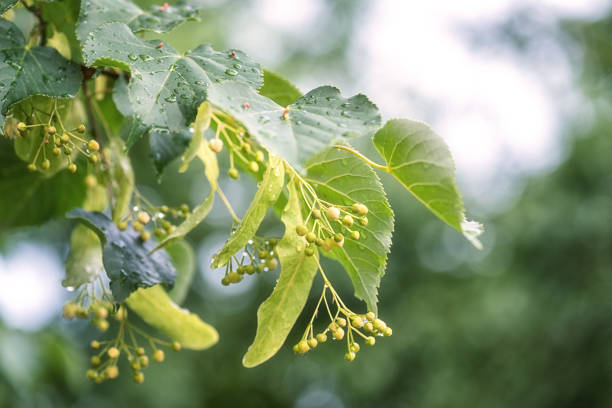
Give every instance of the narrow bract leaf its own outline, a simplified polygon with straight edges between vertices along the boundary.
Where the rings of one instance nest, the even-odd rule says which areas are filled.
[[[110,175],[113,181],[112,185],[114,202],[112,206],[112,216],[113,222],[118,223],[126,213],[129,207],[133,192],[134,186],[134,175],[130,160],[124,151],[122,141],[113,137],[110,141],[110,149],[111,153],[109,158],[110,164]]]
[[[80,13],[76,32],[79,40],[83,43],[88,35],[103,24],[116,22],[127,24],[133,32],[139,32],[148,31],[160,33],[167,32],[184,22],[197,20],[198,6],[196,2],[177,2],[167,7],[161,5],[151,6],[145,11],[131,1],[125,0],[83,0],[81,4]]]
[[[377,296],[380,279],[385,273],[387,255],[390,249],[394,219],[393,214],[379,178],[369,166],[358,158],[343,150],[328,148],[308,161],[306,168],[306,180],[313,185],[319,198],[333,204],[351,206],[354,202],[366,205],[369,211],[367,217],[369,222],[365,227],[356,220],[351,229],[360,232],[359,240],[354,240],[340,227],[340,223],[331,223],[335,232],[344,232],[344,246],[335,248],[330,252],[322,251],[323,255],[331,257],[339,261],[344,267],[352,281],[356,297],[365,301],[369,311],[377,312]]]
[[[466,219],[463,201],[455,184],[455,167],[450,153],[442,138],[435,133],[430,127],[423,123],[403,119],[389,120],[374,136],[374,143],[377,149],[386,162],[389,172],[435,215],[460,232],[477,248],[483,248],[477,237],[482,233],[482,226],[478,223]]]
[[[305,255],[303,240],[295,232],[296,226],[303,223],[299,193],[293,181],[288,184],[289,192],[289,200],[281,218],[285,226],[285,234],[277,246],[281,267],[280,277],[271,295],[260,306],[257,313],[258,326],[254,341],[243,358],[243,366],[248,367],[254,367],[264,362],[276,354],[285,341],[306,303],[318,266],[317,260],[318,254],[310,257]]]
[[[148,324],[166,335],[174,341],[179,342],[183,348],[195,350],[202,350],[212,346],[217,342],[219,337],[217,331],[211,326],[203,321],[196,315],[176,305],[160,285],[156,285],[146,289],[139,289],[130,295],[126,302],[129,308],[136,313]]]
[[[103,264],[110,281],[110,287],[116,302],[122,302],[131,293],[138,288],[147,287],[160,283],[173,286],[176,276],[176,271],[166,251],[158,251],[152,254],[148,255],[155,245],[155,241],[153,238],[143,243],[139,237],[139,233],[130,228],[121,232],[114,223],[106,216],[99,212],[90,212],[80,209],[76,209],[67,214],[68,218],[77,219],[93,230],[98,236],[103,246]]]
[[[261,67],[240,51],[215,52],[209,45],[202,45],[191,51],[181,54],[165,43],[158,41],[145,41],[135,36],[125,24],[111,23],[100,27],[83,43],[83,53],[86,63],[91,66],[108,66],[115,67],[132,72],[128,88],[129,98],[133,113],[145,126],[163,128],[172,131],[179,130],[194,121],[198,107],[207,99],[207,91],[212,85],[226,81],[237,81],[245,83],[254,88],[258,88],[262,82]]]
[[[5,116],[11,107],[18,102],[34,95],[68,98],[74,97],[80,88],[81,78],[81,71],[79,66],[65,59],[54,48],[38,46],[27,47],[23,35],[17,26],[6,20],[0,18],[0,134],[3,131]]]
[[[77,225],[72,233],[70,243],[70,252],[66,264],[66,277],[62,282],[62,286],[76,288],[94,279],[103,270],[102,251],[100,240],[96,234],[90,229],[83,225]]]
[[[270,159],[265,173],[258,190],[253,199],[242,220],[236,229],[230,236],[221,250],[213,257],[212,268],[217,268],[226,265],[233,255],[247,244],[248,241],[253,238],[265,216],[269,208],[276,202],[283,188],[285,174],[283,160],[274,155],[270,155]]]
[[[0,0],[0,15],[4,13],[11,8],[17,4],[18,0]]]
[[[193,249],[186,241],[179,241],[174,244],[167,247],[166,248],[171,260],[177,271],[177,277],[173,288],[169,293],[170,298],[179,305],[183,302],[189,290],[195,271],[195,257]]]
[[[179,172],[182,173],[186,171],[190,163],[197,154],[204,139],[204,134],[210,125],[212,111],[209,102],[203,102],[198,109],[198,112],[193,127],[193,135],[190,143],[187,149],[181,158],[182,162]]]
[[[212,208],[216,189],[219,172],[217,159],[215,153],[211,151],[206,143],[202,143],[197,155],[205,166],[205,173],[210,185],[210,190],[209,194],[202,203],[197,206],[185,220],[177,227],[175,231],[170,234],[163,240],[159,244],[154,250],[155,251],[171,243],[179,241],[189,232],[203,221]]]
[[[299,89],[288,80],[281,76],[268,70],[264,69],[264,84],[259,90],[259,94],[270,99],[281,106],[287,106],[293,103],[303,95]]]
[[[376,106],[365,96],[360,94],[349,98],[342,97],[338,89],[328,86],[322,86],[311,91],[286,108],[263,96],[243,84],[230,82],[213,85],[209,91],[209,101],[218,108],[231,115],[247,129],[260,143],[286,160],[296,169],[301,169],[304,162],[314,154],[333,144],[343,143],[346,138],[373,134],[380,125],[380,115]]]

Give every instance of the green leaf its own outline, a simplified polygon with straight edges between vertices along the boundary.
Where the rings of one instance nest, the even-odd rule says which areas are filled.
[[[197,20],[198,8],[191,2],[177,2],[166,8],[160,5],[148,7],[145,11],[128,0],[82,0],[81,9],[76,33],[80,41],[84,42],[88,34],[106,23],[126,23],[133,32],[140,32],[149,31],[159,33],[167,32],[184,22]]]
[[[296,86],[283,77],[264,68],[264,84],[259,90],[260,94],[270,99],[281,106],[287,106],[297,101],[303,95]]]
[[[293,104],[288,107],[289,111],[286,120],[284,116],[285,108],[257,93],[248,86],[233,81],[214,85],[209,91],[209,102],[232,116],[238,121],[263,145],[286,160],[296,169],[301,169],[303,163],[314,154],[333,144],[342,143],[346,138],[373,134],[380,124],[380,116],[377,107],[363,95],[357,95],[347,99],[342,97],[338,89],[328,86],[319,87],[300,98]]]
[[[166,44],[159,48],[160,41],[144,41],[136,37],[125,24],[113,23],[104,25],[94,32],[84,43],[83,52],[86,63],[91,66],[111,66],[132,72],[128,88],[129,98],[133,113],[145,126],[163,128],[172,131],[181,130],[195,119],[198,107],[207,99],[207,92],[212,85],[226,81],[238,81],[246,83],[255,89],[261,85],[262,75],[260,65],[253,63],[243,52],[235,51],[235,56],[230,52],[217,52],[208,45],[203,45],[182,55]]]
[[[179,241],[172,245],[169,245],[166,249],[177,271],[177,276],[174,287],[172,289],[169,293],[171,299],[178,304],[182,303],[187,295],[195,272],[195,257],[193,249],[186,241]]]
[[[134,291],[139,288],[152,286],[159,283],[163,283],[172,286],[176,277],[176,271],[166,251],[157,251],[152,254],[148,255],[155,245],[154,238],[142,243],[139,237],[139,233],[130,228],[120,231],[114,223],[106,216],[99,212],[90,212],[80,209],[74,209],[66,217],[79,220],[96,233],[103,246],[103,261],[106,272],[110,280],[110,287],[116,302],[122,302]]]
[[[285,175],[283,160],[276,156],[270,154],[270,159],[264,175],[258,190],[238,227],[232,233],[221,250],[213,257],[212,264],[212,268],[217,268],[226,265],[233,255],[247,244],[248,241],[253,238],[265,216],[269,208],[276,202],[283,188]]]
[[[18,0],[0,0],[0,15],[4,13],[11,8],[17,4]]]
[[[12,23],[0,18],[0,133],[4,126],[5,116],[13,105],[22,100],[34,95],[40,95],[65,98],[74,97],[80,88],[81,78],[81,71],[79,66],[65,59],[54,48],[36,46],[30,48],[26,46],[25,40],[19,28]]]
[[[187,150],[181,158],[182,162],[179,172],[182,173],[186,171],[190,163],[197,154],[204,139],[204,134],[210,125],[212,111],[209,102],[203,102],[198,109],[198,112],[196,116],[196,120],[193,127],[193,136]]]
[[[307,300],[318,267],[317,254],[311,257],[305,256],[303,240],[295,232],[296,226],[303,223],[302,213],[300,205],[300,197],[295,184],[292,180],[288,185],[289,191],[289,200],[281,218],[285,226],[285,234],[277,246],[281,267],[280,277],[271,295],[260,306],[257,313],[258,326],[255,339],[243,358],[243,366],[248,367],[254,367],[264,362],[276,354],[285,341],[301,312]]]
[[[163,240],[159,244],[154,251],[167,245],[179,241],[189,232],[203,221],[212,208],[214,200],[214,196],[217,186],[217,181],[219,174],[218,164],[216,154],[212,152],[206,143],[202,143],[197,155],[205,166],[205,173],[210,185],[210,190],[209,194],[202,203],[197,206],[185,220],[177,227],[175,231],[170,234]]]
[[[391,245],[394,217],[379,179],[372,169],[360,159],[343,150],[330,148],[313,157],[306,165],[306,178],[314,187],[319,198],[333,204],[350,206],[354,203],[364,203],[369,209],[367,217],[369,221],[366,227],[357,222],[350,229],[360,232],[360,240],[354,240],[345,234],[343,247],[336,247],[330,252],[322,253],[339,261],[344,267],[352,281],[356,297],[365,301],[369,311],[377,312],[377,295],[380,278],[384,275],[387,255]],[[342,228],[335,222],[332,226],[336,232],[342,232]]]
[[[424,123],[401,119],[395,119],[387,122],[374,136],[374,145],[386,162],[388,170],[397,180],[432,212],[446,223],[460,232],[477,248],[483,248],[477,237],[482,233],[482,227],[479,223],[467,220],[462,199],[454,181],[455,169],[451,155],[443,139]]]
[[[23,226],[41,224],[56,216],[62,216],[71,209],[82,205],[86,192],[85,185],[83,181],[84,173],[80,171],[75,174],[62,171],[54,175],[38,172],[31,172],[27,170],[27,165],[15,154],[12,143],[4,137],[0,137],[0,208],[0,231],[10,227]]]
[[[83,225],[77,225],[73,231],[71,237],[71,249],[66,264],[66,277],[62,282],[62,286],[76,288],[93,280],[103,269],[103,265],[101,244],[97,235],[90,229]]]
[[[203,350],[215,344],[218,340],[218,333],[213,327],[203,321],[196,315],[176,305],[160,285],[157,285],[146,289],[139,289],[130,295],[126,302],[129,308],[139,315],[144,321],[166,335],[174,341],[179,342],[184,349]]]
[[[183,154],[189,145],[193,135],[186,129],[181,131],[169,132],[166,130],[161,129],[156,131],[151,131],[149,137],[149,141],[151,153],[151,157],[155,168],[158,175],[161,175],[165,167],[171,162]]]
[[[80,6],[80,0],[64,0],[62,1],[40,2],[42,17],[46,22],[48,27],[53,27],[55,37],[58,33],[62,34],[67,42],[64,47],[69,51],[69,55],[63,53],[67,58],[79,63],[82,62],[80,43],[77,39],[75,30]]]
[[[110,165],[109,170],[111,178],[113,181],[112,185],[114,202],[112,206],[112,216],[113,222],[118,223],[129,208],[134,188],[134,175],[130,159],[124,152],[122,141],[116,137],[110,140]]]

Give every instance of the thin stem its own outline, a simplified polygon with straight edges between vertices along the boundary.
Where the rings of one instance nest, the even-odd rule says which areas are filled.
[[[390,172],[390,170],[388,166],[381,165],[374,162],[369,159],[359,152],[347,146],[339,145],[335,145],[334,148],[335,148],[347,151],[351,153],[370,165],[370,166],[386,172]]]
[[[218,185],[215,188],[228,210],[234,221],[235,222],[239,224],[240,220],[235,213],[228,200]]]

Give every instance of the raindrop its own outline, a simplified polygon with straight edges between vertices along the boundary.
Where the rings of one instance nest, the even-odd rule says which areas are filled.
[[[132,61],[134,61],[138,60],[138,56],[134,55],[136,54],[129,53],[128,56],[128,58]]]
[[[235,76],[239,73],[236,70],[232,69],[228,69],[230,68],[226,69],[225,73],[228,75],[233,76]]]

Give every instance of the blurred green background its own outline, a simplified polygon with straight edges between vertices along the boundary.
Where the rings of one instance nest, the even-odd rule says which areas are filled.
[[[577,8],[557,4],[517,2],[495,10],[485,2],[467,2],[459,12],[440,5],[424,10],[398,2],[330,1],[297,2],[220,0],[205,2],[201,22],[186,24],[164,38],[180,50],[208,42],[218,49],[237,47],[295,82],[304,91],[319,84],[339,84],[347,94],[363,91],[379,104],[386,119],[398,115],[430,121],[448,141],[457,160],[459,180],[471,216],[485,223],[484,252],[476,251],[424,209],[391,179],[384,179],[396,216],[394,243],[380,291],[380,314],[395,330],[392,337],[379,340],[374,348],[363,349],[353,363],[344,362],[342,345],[329,343],[304,356],[295,357],[290,349],[310,316],[302,316],[287,344],[272,360],[252,370],[241,367],[241,357],[254,337],[257,305],[268,296],[276,278],[273,273],[226,289],[219,284],[222,273],[208,269],[208,258],[222,243],[232,223],[220,205],[189,238],[197,252],[199,269],[185,305],[219,329],[221,342],[207,351],[172,353],[165,362],[147,368],[145,384],[133,385],[126,366],[118,379],[98,386],[86,381],[90,341],[100,335],[84,323],[60,320],[61,304],[71,295],[59,286],[71,225],[60,219],[42,227],[0,235],[0,407],[567,407],[612,407],[612,65],[612,17],[605,2],[594,1]],[[146,141],[132,149],[139,187],[157,203],[195,205],[206,193],[200,170],[193,165],[185,179],[172,165],[158,185],[149,161]],[[255,188],[248,179],[238,183],[225,180],[221,183],[239,211],[244,211]],[[351,282],[330,262],[331,277],[346,302],[352,298]],[[509,92],[514,83],[495,74],[512,71],[527,79],[524,93]],[[407,31],[384,38],[388,14],[405,21]],[[481,112],[498,112],[481,120],[484,126],[460,127]],[[399,55],[378,61],[372,50],[395,48]],[[446,35],[427,30],[419,39],[412,35],[434,21]],[[264,228],[278,234],[283,230],[272,218]],[[321,282],[317,282],[306,311],[312,310]],[[467,72],[472,83],[452,87]],[[453,105],[454,100],[478,101],[464,106]],[[363,310],[363,305],[351,300],[352,309]],[[521,116],[526,105],[534,117]]]

